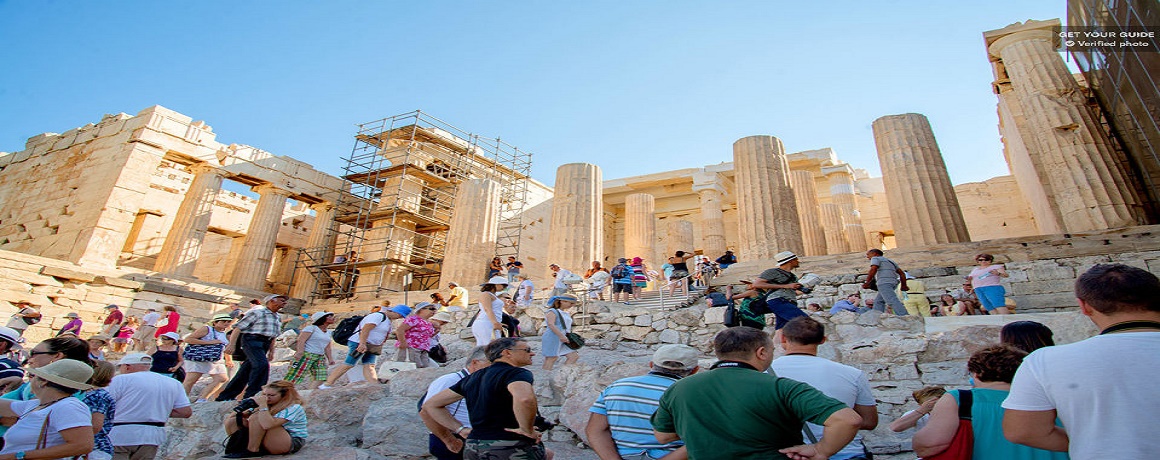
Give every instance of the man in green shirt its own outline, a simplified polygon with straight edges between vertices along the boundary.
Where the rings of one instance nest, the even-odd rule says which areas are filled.
[[[804,383],[764,373],[759,369],[768,369],[773,359],[774,343],[762,330],[741,327],[726,329],[714,337],[714,351],[719,360],[712,370],[687,377],[673,384],[661,397],[658,409],[651,418],[655,436],[662,443],[684,440],[690,459],[824,459],[837,452],[854,438],[861,423],[861,417],[843,403]],[[802,445],[804,420],[824,426],[824,435],[816,444]]]

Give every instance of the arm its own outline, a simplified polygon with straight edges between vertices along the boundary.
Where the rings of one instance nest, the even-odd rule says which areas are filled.
[[[398,340],[398,348],[403,349],[409,348],[405,338],[405,334],[412,326],[403,321],[395,331],[396,337]]]
[[[360,353],[365,353],[367,349],[367,342],[369,334],[377,325],[369,322],[364,324],[360,331],[359,336],[358,345],[356,351]]]
[[[565,333],[559,329],[557,322],[558,322],[557,314],[551,309],[545,313],[545,322],[547,327],[562,341],[565,337]]]
[[[958,405],[954,397],[949,394],[945,394],[939,399],[931,413],[929,423],[922,429],[915,433],[913,441],[913,447],[916,454],[921,457],[928,457],[944,451],[948,448],[957,430],[959,424],[958,411]]]
[[[798,289],[802,286],[800,283],[778,284],[774,284],[762,278],[755,278],[753,282],[750,286],[755,289]]]
[[[172,409],[169,415],[171,419],[172,418],[187,418],[191,417],[192,413],[192,406],[184,406],[186,407],[176,408]]]
[[[464,398],[463,396],[449,389],[447,389],[428,397],[422,406],[421,410],[435,422],[449,430],[457,430],[461,426],[460,422],[453,417],[446,407]],[[463,436],[466,436],[471,431],[467,430],[463,430]]]
[[[890,424],[890,430],[897,432],[901,432],[915,427],[918,421],[924,416],[930,413],[938,399],[929,399],[918,408],[905,414]]]
[[[182,355],[181,345],[180,344],[176,347],[178,348],[177,359],[175,366],[169,369],[170,372],[175,372],[183,366],[184,362]]]
[[[839,451],[853,439],[862,423],[861,417],[853,409],[843,408],[830,415],[825,421],[823,435],[816,444],[801,445],[778,450],[795,460],[810,459],[826,459]]]
[[[301,334],[298,335],[295,347],[296,352],[294,355],[294,359],[300,359],[304,354],[304,348],[306,343],[309,338],[313,333],[304,330]]]
[[[1040,411],[1028,411],[1007,409],[1004,413],[1003,422],[1004,436],[1011,442],[1041,449],[1066,452],[1069,448],[1069,437],[1062,427],[1056,426],[1054,422],[1057,416],[1056,410]]]
[[[264,431],[275,427],[282,426],[287,420],[283,418],[278,418],[273,416],[274,412],[269,408],[267,399],[263,393],[258,393],[253,397],[254,401],[258,404],[258,408],[253,412],[249,418],[250,424],[257,423]]]
[[[334,360],[331,346],[333,342],[332,340],[327,343],[325,350],[325,355],[330,365],[333,365],[335,361]]]
[[[187,335],[184,340],[187,344],[200,345],[207,345],[216,344],[217,342],[202,340],[208,334],[209,330],[209,325],[204,329],[199,329]]]
[[[493,330],[502,329],[502,324],[496,322],[494,316],[490,310],[492,302],[498,298],[492,293],[484,293],[483,300],[479,317],[486,318],[487,324],[488,322]]]
[[[623,460],[619,454],[611,434],[611,429],[606,415],[594,413],[590,413],[588,421],[586,425],[585,432],[587,436],[589,445],[601,460]]]
[[[861,285],[864,289],[868,288],[870,280],[873,280],[876,276],[879,267],[876,265],[871,265],[869,270],[867,274],[867,280]]]
[[[451,430],[434,419],[425,408],[420,410],[419,415],[424,424],[432,434],[439,438],[450,451],[457,453],[463,449],[464,443],[462,439],[457,438]],[[445,408],[441,409],[446,412]]]
[[[1010,276],[1003,265],[997,265],[997,267],[994,271],[998,276],[1003,277],[1005,278]]]
[[[904,271],[900,268],[896,268],[896,272],[899,277],[900,281],[899,287],[900,287],[902,291],[909,291],[907,284],[906,276]]]
[[[92,429],[94,436],[99,433],[102,429],[105,418],[105,414],[100,412],[93,412],[91,420],[92,420]]]
[[[240,331],[238,328],[234,328],[229,335],[229,340],[224,350],[224,354],[228,356],[233,354],[236,350],[238,341],[240,335]]]
[[[664,443],[668,443],[680,440],[681,439],[679,435],[675,433],[662,432],[654,430],[654,436],[659,442]]]
[[[15,413],[11,407],[11,403],[15,401],[15,399],[0,398],[0,417],[18,417],[20,414]]]
[[[538,407],[532,384],[525,381],[517,381],[511,383],[506,387],[511,394],[513,402],[513,411],[519,425],[518,429],[508,429],[508,430],[539,441],[540,434],[534,430],[534,422]]]
[[[89,453],[93,450],[94,442],[93,432],[86,427],[81,426],[59,431],[59,435],[63,438],[64,443],[56,446],[26,451],[26,460],[69,458]],[[0,458],[6,460],[15,459],[15,454],[6,454]]]
[[[879,415],[875,405],[854,405],[853,410],[862,418],[862,422],[859,428],[862,430],[872,430],[877,427]]]

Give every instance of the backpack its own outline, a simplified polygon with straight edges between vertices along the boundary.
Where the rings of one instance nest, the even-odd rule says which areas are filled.
[[[339,322],[332,333],[332,337],[335,343],[346,345],[357,329],[359,325],[365,316],[363,315],[357,315],[343,319]],[[386,315],[380,311],[378,313],[383,314],[385,320]]]
[[[625,264],[618,264],[610,271],[610,275],[615,279],[622,279],[629,276],[628,269]]]

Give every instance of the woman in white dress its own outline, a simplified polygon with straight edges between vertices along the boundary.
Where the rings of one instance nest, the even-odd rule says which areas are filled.
[[[506,277],[500,276],[494,276],[481,286],[481,294],[479,300],[479,310],[471,327],[477,346],[485,346],[496,338],[502,337],[502,318],[504,302],[496,296],[501,291],[505,289],[508,283]]]

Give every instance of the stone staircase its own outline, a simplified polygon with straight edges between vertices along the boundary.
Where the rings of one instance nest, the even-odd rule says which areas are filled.
[[[678,290],[673,296],[668,295],[666,290],[663,300],[660,291],[654,290],[642,291],[639,300],[630,300],[628,306],[635,308],[670,310],[686,307],[695,303],[703,298],[705,288],[699,287],[691,287],[687,296],[681,296]],[[609,293],[604,296],[611,303],[611,297]]]

